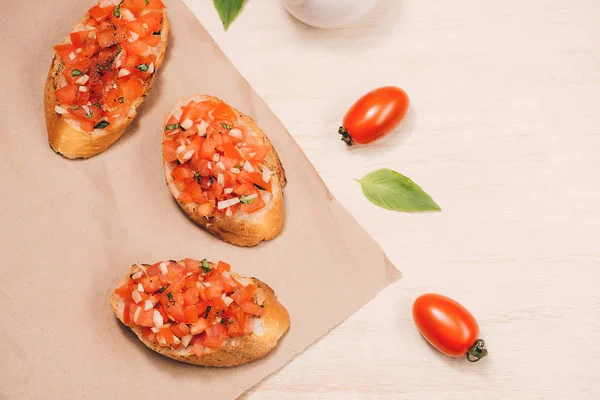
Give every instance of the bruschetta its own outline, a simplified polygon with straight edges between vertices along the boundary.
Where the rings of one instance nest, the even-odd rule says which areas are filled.
[[[169,24],[162,0],[102,0],[92,7],[75,26],[63,43],[55,46],[55,56],[51,64],[45,87],[45,116],[49,143],[53,150],[68,158],[87,158],[103,152],[118,139],[133,120],[163,61],[167,45]]]
[[[178,262],[166,261],[148,265],[133,265],[129,273],[112,294],[110,304],[117,318],[132,330],[147,347],[167,357],[190,364],[217,367],[232,367],[263,357],[272,350],[289,327],[290,319],[287,310],[282,306],[269,286],[256,278],[244,278],[230,271],[230,265],[221,261],[215,264],[204,260],[200,261],[186,259]]]
[[[215,97],[197,94],[190,99],[178,102],[166,117],[163,131],[163,158],[167,184],[173,196],[191,220],[222,240],[241,246],[253,246],[263,241],[275,238],[282,230],[284,222],[284,204],[283,189],[286,184],[285,173],[278,156],[269,140],[252,119]]]

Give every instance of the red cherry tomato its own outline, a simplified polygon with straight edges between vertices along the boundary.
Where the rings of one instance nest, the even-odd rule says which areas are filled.
[[[393,86],[389,86],[376,89],[368,93],[355,102],[344,117],[343,125],[338,131],[342,136],[342,140],[349,146],[355,143],[366,144],[384,136],[394,130],[399,123],[403,120],[409,106],[409,99],[406,93],[402,89]]]
[[[431,345],[444,354],[453,357],[466,356],[469,361],[474,362],[486,356],[487,352],[484,341],[478,338],[479,330],[477,322],[470,312],[456,301],[442,295],[429,293],[422,295],[415,300],[413,307],[413,318],[421,334]]]

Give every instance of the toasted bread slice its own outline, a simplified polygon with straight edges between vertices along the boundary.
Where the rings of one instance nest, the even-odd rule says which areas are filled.
[[[194,202],[187,204],[181,201],[179,196],[181,192],[177,187],[172,177],[172,172],[178,163],[164,161],[166,182],[173,196],[190,219],[203,228],[224,241],[241,246],[255,246],[262,241],[274,239],[282,230],[284,223],[284,204],[283,189],[286,184],[285,172],[277,154],[271,143],[264,133],[253,120],[238,110],[233,109],[237,119],[235,123],[256,134],[261,143],[268,146],[272,149],[262,164],[271,171],[272,194],[265,207],[253,213],[246,213],[239,210],[231,216],[210,214],[206,216],[201,216],[195,211],[198,204]],[[196,94],[192,97],[178,102],[167,116],[165,120],[165,125],[176,111],[193,99],[195,102],[208,101],[222,102],[221,100],[213,96]]]
[[[255,278],[242,278],[232,273],[238,279],[250,283],[257,284],[257,289],[253,296],[254,301],[263,308],[264,314],[259,317],[254,317],[253,326],[253,332],[245,335],[228,338],[219,348],[211,349],[205,348],[203,354],[199,356],[193,353],[190,345],[176,349],[149,341],[143,336],[141,327],[133,324],[128,326],[148,348],[174,360],[196,365],[214,367],[234,367],[258,359],[264,356],[276,347],[279,340],[290,327],[290,318],[288,312],[277,299],[273,290],[265,283]],[[117,318],[124,324],[124,313],[125,301],[114,291],[109,302]],[[133,265],[130,272],[139,271],[138,266]],[[215,264],[210,263],[211,267],[215,269]],[[125,282],[121,281],[118,287]]]
[[[65,79],[62,74],[66,66],[56,54],[51,64],[45,85],[44,102],[45,115],[49,144],[54,151],[68,158],[89,158],[104,151],[121,137],[126,128],[130,125],[137,114],[137,109],[141,104],[151,87],[157,71],[163,62],[167,46],[170,27],[165,10],[160,10],[163,14],[163,25],[160,35],[160,43],[152,48],[152,54],[156,55],[155,71],[143,84],[143,95],[134,100],[128,112],[117,119],[114,123],[103,129],[95,129],[91,132],[82,130],[76,120],[57,113],[54,108],[60,105],[54,92],[65,84]],[[72,33],[87,29],[85,23],[91,16],[87,14],[74,27]],[[104,6],[111,3],[119,4],[120,0],[103,0],[98,3]],[[71,43],[68,35],[63,44]],[[142,11],[142,16],[147,12]]]

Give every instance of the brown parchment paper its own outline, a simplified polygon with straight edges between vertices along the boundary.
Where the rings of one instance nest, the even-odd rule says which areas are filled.
[[[48,145],[43,114],[43,87],[53,53],[52,45],[60,42],[91,5],[88,0],[27,2],[7,0],[0,18],[0,102],[0,217],[0,399],[99,399],[186,398],[233,399],[269,374],[278,369],[400,276],[374,241],[331,196],[318,175],[288,132],[222,53],[192,13],[180,0],[166,1],[172,29],[166,60],[134,123],[115,145],[104,153],[86,161],[70,161],[54,153]],[[270,284],[291,315],[291,329],[274,352],[262,360],[232,369],[211,369],[181,364],[151,352],[117,321],[109,307],[109,294],[132,263],[185,258],[225,260],[243,275],[256,276]],[[271,139],[285,167],[289,183],[285,190],[286,222],[281,237],[253,248],[241,248],[219,241],[193,224],[180,210],[165,185],[161,157],[162,120],[175,101],[197,92],[214,94],[256,119]]]

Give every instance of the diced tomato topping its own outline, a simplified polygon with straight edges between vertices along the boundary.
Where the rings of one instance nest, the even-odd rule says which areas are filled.
[[[264,171],[267,167],[261,164],[271,151],[271,147],[261,142],[259,138],[242,125],[237,125],[238,118],[232,108],[223,102],[209,101],[197,102],[193,100],[181,107],[181,116],[177,119],[172,115],[165,125],[163,151],[165,161],[173,163],[178,162],[174,167],[188,166],[193,175],[194,181],[188,176],[184,177],[174,173],[175,186],[183,193],[177,198],[185,204],[198,203],[194,209],[198,217],[225,214],[231,217],[238,209],[245,213],[253,213],[267,206],[260,191],[272,192],[271,171]],[[216,206],[219,202],[238,197],[240,202],[220,210]],[[243,196],[252,196],[245,200]]]
[[[123,2],[102,7],[95,5],[88,10],[89,17],[84,20],[84,24],[95,29],[86,29],[69,33],[69,43],[54,46],[56,53],[65,66],[62,75],[67,81],[54,92],[62,108],[69,109],[69,117],[76,119],[82,130],[91,132],[99,121],[104,119],[110,123],[124,117],[131,108],[131,103],[143,95],[145,81],[156,72],[156,56],[149,51],[159,44],[161,38],[158,32],[162,31],[164,2],[158,0],[128,0]],[[145,34],[134,40],[130,31],[136,32],[136,27],[141,27]],[[82,106],[90,107],[95,106],[98,112],[81,112]],[[122,17],[126,14],[133,15],[133,20],[127,21]],[[119,71],[124,68],[130,73],[124,73],[118,78]],[[141,10],[147,10],[142,16]],[[143,67],[144,63],[148,68]]]
[[[257,304],[253,296],[258,286],[251,284],[245,287],[238,283],[240,279],[230,273],[230,264],[220,261],[216,264],[209,264],[204,260],[186,259],[180,262],[170,261],[135,267],[124,283],[115,290],[115,294],[121,297],[125,304],[123,318],[125,325],[142,327],[142,336],[148,340],[161,346],[168,346],[174,349],[181,347],[184,343],[192,348],[202,352],[204,347],[216,348],[222,345],[227,338],[240,336],[252,332],[253,318],[264,315],[264,309]],[[193,336],[189,342],[179,340],[188,335]]]

